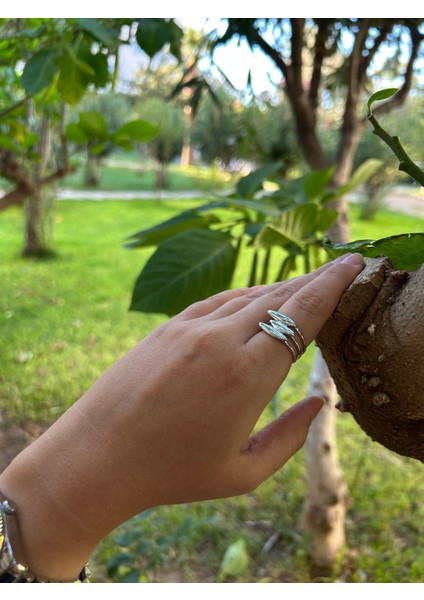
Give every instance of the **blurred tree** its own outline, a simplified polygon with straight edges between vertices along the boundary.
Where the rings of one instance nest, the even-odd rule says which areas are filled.
[[[114,86],[119,68],[119,52],[122,45],[131,43],[135,39],[138,45],[150,58],[166,46],[179,61],[182,31],[172,19],[44,19],[1,19],[0,59],[0,80],[10,82],[9,88],[0,92],[4,108],[0,113],[0,175],[9,181],[12,187],[0,199],[0,210],[25,203],[29,206],[26,237],[32,241],[24,247],[24,254],[43,254],[48,251],[42,233],[43,213],[42,193],[46,187],[58,181],[74,169],[70,159],[68,138],[77,143],[91,143],[91,153],[101,154],[110,142],[128,150],[133,142],[147,141],[156,133],[156,129],[140,122],[127,123],[111,132],[106,121],[98,112],[86,111],[78,124],[70,124],[65,129],[65,109],[69,106],[76,106],[88,90]],[[52,134],[57,141],[52,146],[56,148],[54,165],[50,165]]]
[[[101,114],[106,121],[110,130],[115,131],[128,120],[128,116],[132,113],[132,106],[129,98],[122,94],[110,91],[104,92],[89,92],[78,105],[78,111],[91,112],[96,112]],[[105,146],[104,150],[100,153],[92,152],[93,142],[89,141],[85,144],[85,149],[86,155],[84,173],[84,184],[89,187],[95,187],[99,185],[100,181],[100,170],[102,159],[106,157],[111,152],[114,147],[112,141]]]
[[[152,95],[135,103],[133,109],[134,113],[139,118],[146,119],[158,128],[159,132],[157,136],[147,145],[152,158],[156,164],[156,184],[157,190],[163,189],[166,184],[166,167],[181,153],[181,149],[185,128],[182,112],[177,105],[162,98],[156,97]]]

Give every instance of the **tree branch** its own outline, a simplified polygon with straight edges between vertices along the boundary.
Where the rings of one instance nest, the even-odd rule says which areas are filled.
[[[351,65],[349,82],[348,87],[348,96],[359,97],[361,78],[361,64],[362,56],[372,19],[359,19],[359,29],[356,35],[351,55]]]
[[[10,106],[0,111],[0,120],[1,120],[7,116],[20,108],[20,107],[25,105],[31,98],[29,95],[21,100]]]
[[[13,206],[17,206],[23,204],[24,201],[31,196],[39,192],[45,187],[53,183],[74,172],[77,169],[71,165],[66,168],[59,168],[53,173],[32,183],[31,189],[22,184],[20,184],[13,190],[7,193],[2,197],[0,199],[0,212],[1,212]]]
[[[288,81],[291,79],[290,74],[290,68],[284,60],[279,52],[266,42],[255,27],[255,36],[252,41],[273,61],[276,66],[281,72],[286,81]]]
[[[372,60],[380,48],[382,43],[384,42],[388,35],[393,29],[394,25],[394,20],[389,20],[385,19],[383,25],[379,31],[379,35],[375,39],[373,46],[367,50],[367,54],[362,56],[362,60],[361,71],[366,77],[367,70]]]
[[[372,113],[368,116],[368,120],[373,124],[373,133],[379,137],[388,145],[399,160],[399,170],[408,174],[421,185],[424,186],[424,172],[410,158],[403,147],[398,136],[391,136],[379,123]]]
[[[315,19],[318,26],[318,30],[315,39],[314,54],[312,74],[309,92],[309,98],[314,111],[318,108],[318,97],[322,74],[322,69],[326,53],[326,48],[325,44],[327,39],[328,33],[334,19]]]
[[[291,41],[291,69],[293,78],[292,83],[294,89],[294,93],[297,95],[301,94],[303,90],[302,71],[302,56],[304,36],[303,35],[305,23],[305,19],[301,18],[290,19],[292,34]]]

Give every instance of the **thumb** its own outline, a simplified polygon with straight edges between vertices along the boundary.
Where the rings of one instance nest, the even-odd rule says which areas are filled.
[[[310,397],[293,406],[250,438],[244,451],[245,457],[250,465],[246,465],[256,481],[261,482],[276,472],[301,448],[306,440],[311,423],[323,406],[323,400],[318,397]]]

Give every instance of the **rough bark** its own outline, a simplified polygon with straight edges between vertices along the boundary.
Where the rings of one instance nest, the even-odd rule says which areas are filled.
[[[376,259],[368,259],[364,270],[343,296],[337,309],[318,336],[317,343],[324,356],[341,397],[340,410],[350,412],[363,430],[374,440],[397,453],[424,461],[424,373],[422,369],[422,317],[420,313],[424,302],[424,266],[415,272],[396,271],[387,259],[383,257]]]

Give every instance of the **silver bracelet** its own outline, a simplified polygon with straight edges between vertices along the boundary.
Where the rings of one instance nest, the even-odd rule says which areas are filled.
[[[10,504],[8,500],[4,500],[0,502],[0,583],[46,583],[54,581],[39,578],[31,573],[27,567],[17,562],[14,556],[11,544],[8,536],[7,525],[7,517],[16,515],[16,509]],[[91,574],[86,564],[75,581],[66,583],[80,582],[88,584]],[[55,583],[63,583],[56,580]]]

